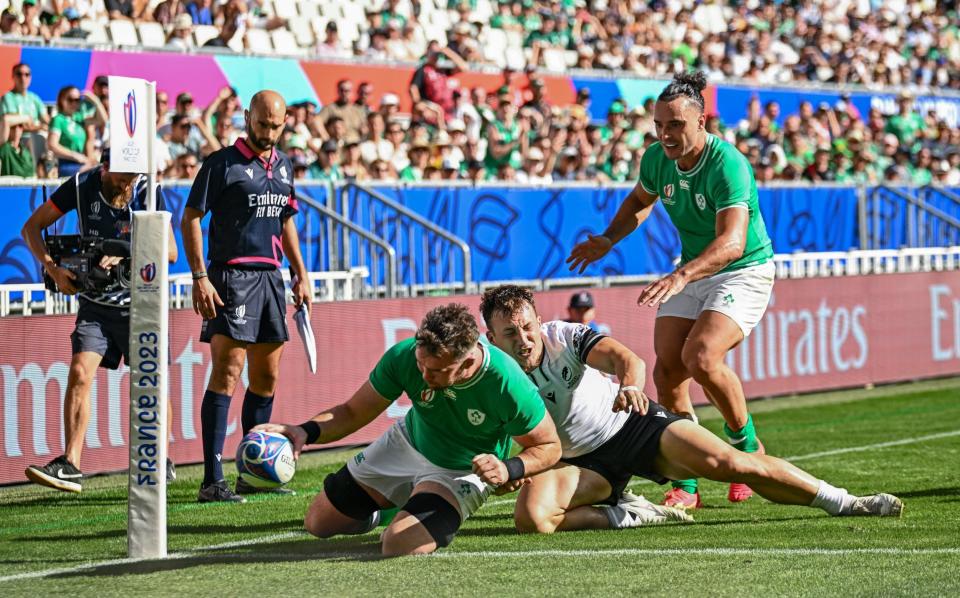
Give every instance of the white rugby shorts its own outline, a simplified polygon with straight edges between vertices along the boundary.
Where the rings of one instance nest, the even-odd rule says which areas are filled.
[[[705,309],[725,314],[737,323],[746,338],[757,325],[766,311],[773,287],[775,275],[775,264],[771,261],[762,264],[728,272],[719,273],[688,284],[681,292],[659,306],[657,317],[669,316],[696,320]]]
[[[434,482],[446,487],[458,502],[462,522],[483,505],[494,489],[483,481],[471,471],[455,470],[438,467],[416,450],[407,438],[404,421],[400,420],[375,441],[347,463],[348,470],[356,481],[376,490],[397,507],[402,507],[408,500],[415,486],[423,482]]]

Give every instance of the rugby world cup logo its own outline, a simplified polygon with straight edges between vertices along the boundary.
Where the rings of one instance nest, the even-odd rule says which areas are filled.
[[[136,130],[137,118],[137,106],[136,97],[132,89],[127,96],[123,106],[124,112],[124,123],[127,133],[132,138]]]
[[[142,279],[145,283],[149,283],[153,281],[156,275],[156,267],[155,263],[150,263],[140,268],[140,275]]]

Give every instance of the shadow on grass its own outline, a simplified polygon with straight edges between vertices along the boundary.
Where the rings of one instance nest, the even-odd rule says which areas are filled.
[[[168,534],[196,535],[210,537],[220,534],[232,534],[256,532],[271,533],[279,533],[291,531],[299,531],[303,529],[303,523],[302,519],[280,522],[267,522],[256,524],[243,523],[218,525],[214,524],[184,525],[167,525]],[[71,540],[79,540],[121,538],[127,537],[127,531],[124,527],[106,530],[101,530],[87,534],[72,532],[70,536]],[[37,536],[17,538],[16,541],[23,542],[49,542],[51,537],[41,535]]]
[[[369,535],[362,539],[356,538],[321,540],[302,540],[271,543],[246,548],[247,552],[240,548],[224,552],[195,552],[184,554],[174,554],[165,559],[105,565],[49,576],[53,579],[63,579],[97,577],[112,577],[120,575],[139,575],[170,571],[178,571],[216,564],[299,562],[322,561],[334,562],[341,561],[373,561],[385,558],[380,553],[380,546],[376,535]]]
[[[124,506],[128,503],[126,495],[113,498],[107,497],[94,497],[71,493],[58,493],[47,495],[39,495],[23,498],[19,500],[3,501],[0,505],[3,509],[12,508],[23,508],[27,509],[36,508],[63,507],[114,506]]]
[[[921,490],[899,491],[893,491],[890,493],[902,499],[932,497],[939,498],[942,500],[955,501],[960,500],[960,486],[948,487],[933,488]]]

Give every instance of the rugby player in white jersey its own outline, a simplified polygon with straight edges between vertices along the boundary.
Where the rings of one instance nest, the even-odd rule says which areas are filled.
[[[541,323],[531,291],[514,285],[503,285],[485,291],[480,304],[490,342],[514,358],[533,381],[555,422],[562,447],[562,460],[552,468],[527,479],[510,482],[510,489],[520,489],[515,512],[517,530],[528,533],[632,527],[655,523],[692,520],[680,509],[656,505],[624,491],[632,475],[641,476],[662,484],[672,480],[700,477],[722,482],[743,482],[772,502],[818,507],[833,515],[900,516],[903,502],[888,493],[858,497],[816,478],[784,460],[764,454],[740,452],[697,424],[672,414],[644,395],[645,367],[641,359],[619,342],[584,325],[557,321]],[[603,373],[617,376],[617,383]]]

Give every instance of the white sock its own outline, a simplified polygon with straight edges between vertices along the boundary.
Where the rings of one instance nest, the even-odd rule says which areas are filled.
[[[633,519],[626,509],[620,506],[601,506],[610,523],[611,529],[621,529],[629,527],[633,527]]]
[[[810,506],[823,509],[832,516],[848,514],[856,497],[848,493],[846,489],[835,487],[820,479],[818,491]]]

